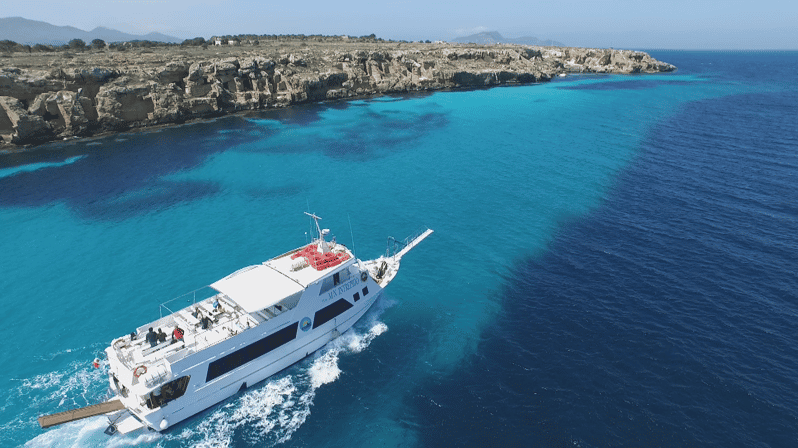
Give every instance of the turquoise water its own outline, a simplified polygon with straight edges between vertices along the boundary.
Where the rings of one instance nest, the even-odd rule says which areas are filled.
[[[692,103],[713,99],[794,89],[786,76],[744,81],[730,74],[745,62],[723,54],[668,53],[658,57],[683,68],[677,74],[626,77],[614,76],[571,78],[550,84],[314,105],[83,142],[53,144],[22,154],[0,155],[0,287],[4,293],[0,387],[6,394],[0,405],[0,427],[5,445],[56,446],[263,446],[277,443],[327,446],[426,445],[429,430],[417,402],[427,400],[419,384],[457,376],[465,360],[480,356],[487,329],[501,325],[507,287],[520,262],[545,256],[563,230],[607,206],[621,185],[619,176],[640,160],[658,125],[682,114]],[[302,212],[308,210],[323,217],[322,224],[364,259],[380,256],[390,235],[401,239],[426,225],[436,232],[405,258],[401,272],[373,311],[337,344],[163,434],[147,433],[107,439],[104,419],[95,418],[44,431],[37,426],[36,416],[102,401],[109,397],[104,368],[93,370],[89,364],[113,339],[159,316],[159,303],[214,281],[243,266],[259,262],[305,243],[310,226]]]

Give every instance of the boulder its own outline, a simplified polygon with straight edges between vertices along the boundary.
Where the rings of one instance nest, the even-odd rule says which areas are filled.
[[[167,85],[154,84],[150,85],[150,93],[149,97],[153,103],[153,109],[152,113],[148,114],[148,118],[160,122],[173,122],[178,121],[187,113],[187,109],[184,104],[184,98],[183,91],[174,83]]]
[[[10,130],[10,142],[17,144],[39,141],[44,141],[52,138],[52,128],[43,118],[37,115],[28,113],[28,111],[18,99],[6,96],[0,96],[0,113],[3,117],[0,120],[0,131],[4,134],[8,135]]]
[[[147,120],[154,111],[154,104],[150,92],[150,87],[145,84],[122,85],[116,84],[102,86],[96,97],[97,105],[98,119],[104,127],[115,128],[126,128],[136,122]]]
[[[91,99],[81,95],[81,93],[63,90],[46,99],[45,108],[50,111],[56,109],[59,117],[55,117],[59,125],[63,125],[63,130],[59,129],[63,135],[67,136],[76,135],[85,135],[96,120],[98,116]]]
[[[162,67],[156,74],[156,77],[159,82],[164,84],[175,83],[179,83],[183,82],[183,79],[189,76],[189,70],[190,64],[186,62],[169,62],[166,66]]]

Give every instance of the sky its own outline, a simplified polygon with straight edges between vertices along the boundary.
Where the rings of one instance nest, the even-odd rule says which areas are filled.
[[[7,0],[0,5],[0,17],[18,16],[62,26],[69,25],[88,31],[100,25],[133,34],[144,34],[155,31],[181,38],[231,34],[314,34],[359,36],[373,34],[386,39],[407,40],[448,40],[482,31],[497,31],[506,37],[530,36],[559,41],[568,46],[652,49],[798,49],[798,1],[678,0],[667,1],[615,0],[511,0],[440,2],[416,0],[314,0],[277,2],[266,0]]]

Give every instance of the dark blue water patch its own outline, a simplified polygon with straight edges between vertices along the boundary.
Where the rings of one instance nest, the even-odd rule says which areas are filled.
[[[266,110],[252,113],[251,116],[263,119],[271,120],[275,120],[288,125],[307,126],[319,121],[322,119],[322,113],[328,109],[333,109],[342,110],[349,107],[349,102],[338,102],[334,103],[329,103],[317,104],[317,103],[293,105],[289,107]]]
[[[370,118],[356,128],[349,128],[345,130],[343,137],[323,138],[319,143],[325,155],[332,158],[371,160],[407,148],[411,148],[410,144],[421,139],[433,131],[446,127],[448,123],[448,116],[443,113],[408,113],[403,111],[399,116],[388,111],[381,113],[370,113]]]
[[[256,199],[265,199],[296,196],[306,190],[305,186],[301,184],[294,184],[279,187],[269,188],[254,188],[246,189],[244,193]]]
[[[365,118],[346,126],[336,126],[334,136],[323,133],[312,134],[305,138],[277,146],[269,144],[265,139],[261,145],[251,146],[248,150],[276,153],[304,153],[321,151],[326,157],[340,159],[366,161],[376,159],[407,148],[411,148],[410,144],[423,138],[430,133],[447,126],[449,122],[448,112],[441,111],[441,105],[434,103],[425,103],[420,110],[383,110],[367,109],[363,112]],[[303,121],[297,117],[287,122],[295,124]],[[268,126],[268,123],[255,123],[259,126]]]
[[[365,434],[383,431],[382,422],[374,420],[374,415],[383,413],[382,408],[386,405],[383,393],[387,390],[411,387],[409,379],[413,377],[416,361],[424,355],[428,342],[429,330],[435,319],[428,317],[422,317],[414,322],[398,322],[391,324],[390,330],[374,339],[366,350],[359,353],[339,355],[338,365],[342,373],[339,379],[317,389],[313,402],[312,414],[284,445],[289,447],[328,446],[346,446],[351,444],[352,426],[358,425],[357,431]],[[404,419],[400,414],[398,427],[414,431],[415,423],[410,419]],[[231,446],[264,446],[263,441],[252,443],[235,443]]]
[[[419,91],[415,92],[394,93],[365,98],[361,101],[368,103],[384,103],[399,102],[411,99],[417,99],[426,98],[436,94],[436,91]]]
[[[795,69],[795,64],[798,59],[798,51],[728,51],[724,52],[702,51],[691,51],[653,50],[648,52],[653,58],[675,65],[678,69],[678,74],[695,75],[715,81],[736,81],[753,84],[762,85],[792,87],[798,80],[798,74]]]
[[[111,200],[101,200],[87,204],[81,211],[81,217],[91,219],[111,221],[118,221],[154,211],[161,211],[182,203],[193,201],[212,196],[218,193],[220,189],[218,183],[205,181],[165,181],[161,180],[150,184],[143,190],[131,192],[130,197],[115,198]]]
[[[798,348],[794,343],[798,298],[798,211],[794,205],[798,196],[798,95],[795,91],[733,96],[691,103],[649,133],[639,159],[622,175],[610,200],[588,217],[561,230],[544,256],[520,261],[503,282],[503,307],[495,323],[484,332],[477,353],[464,361],[457,373],[419,385],[410,403],[424,446],[490,445],[555,446],[687,446],[771,447],[793,446],[798,438]]]
[[[696,80],[691,81],[681,80],[676,81],[674,80],[659,79],[647,77],[647,79],[639,79],[629,78],[621,80],[614,80],[610,82],[602,82],[583,84],[558,85],[557,88],[563,90],[585,90],[602,91],[625,90],[646,90],[654,88],[658,86],[667,85],[684,85],[699,82],[705,82]]]
[[[192,200],[212,194],[219,188],[206,184],[186,183],[165,183],[160,180],[163,176],[190,169],[204,162],[208,156],[259,138],[257,132],[259,127],[240,117],[228,117],[223,119],[147,132],[130,134],[128,140],[120,142],[115,140],[99,148],[83,144],[69,151],[67,155],[81,154],[86,156],[70,164],[18,173],[0,179],[0,207],[36,207],[59,202],[65,203],[79,215],[89,219],[124,219],[132,214],[145,213],[173,203],[182,196],[184,200]],[[150,198],[142,197],[126,205],[141,207],[132,212],[111,201],[132,192],[149,192]],[[57,157],[45,147],[29,156],[7,156],[9,163],[19,163],[20,158],[30,164],[37,156],[45,161]]]

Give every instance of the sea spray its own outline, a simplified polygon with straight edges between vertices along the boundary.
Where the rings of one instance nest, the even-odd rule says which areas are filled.
[[[287,374],[271,378],[263,385],[248,390],[210,411],[210,415],[202,414],[198,417],[199,423],[174,435],[167,433],[162,436],[166,439],[187,442],[193,446],[205,448],[222,448],[231,446],[235,438],[241,437],[250,443],[267,445],[283,443],[289,440],[308,418],[317,389],[338,379],[341,373],[338,362],[341,355],[361,353],[378,336],[387,331],[388,326],[372,317],[366,319],[366,326],[357,325],[316,353],[311,360],[300,363],[298,367],[289,369]],[[378,311],[368,313],[372,316],[378,315]],[[361,328],[369,328],[361,334]]]
[[[42,414],[63,411],[80,407],[102,401],[107,393],[107,371],[102,368],[96,369],[92,368],[89,363],[72,362],[64,370],[37,375],[33,377],[17,380],[18,385],[9,391],[0,410],[4,412],[16,409],[16,417],[11,421],[0,426],[0,433],[12,427],[23,427],[38,428],[37,417]]]

